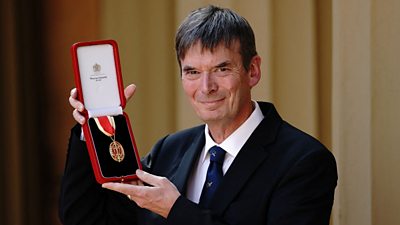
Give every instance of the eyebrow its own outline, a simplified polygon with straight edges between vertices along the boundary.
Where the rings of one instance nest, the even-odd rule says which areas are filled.
[[[220,68],[232,65],[231,61],[227,60],[227,61],[222,62],[213,67],[214,68]],[[192,71],[190,70],[195,70],[196,68],[192,66],[188,65],[185,65],[182,69],[183,72]]]
[[[194,67],[190,66],[184,66],[182,70],[185,72],[190,71],[196,69]]]
[[[232,63],[228,60],[229,61],[225,61],[215,66],[215,68],[220,68],[228,66],[230,66]]]

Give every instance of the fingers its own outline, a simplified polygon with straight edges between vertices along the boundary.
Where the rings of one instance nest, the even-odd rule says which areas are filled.
[[[76,88],[73,88],[71,91],[70,95],[69,100],[70,105],[75,109],[76,109],[80,112],[83,112],[84,108],[83,104],[78,100],[77,101],[78,94]]]
[[[70,93],[69,101],[70,105],[74,108],[73,113],[73,117],[77,122],[81,124],[81,125],[85,123],[85,119],[83,115],[80,113],[84,111],[84,107],[82,103],[78,100],[77,101],[78,93],[76,88],[73,88]]]
[[[130,194],[137,192],[136,187],[140,188],[137,186],[129,184],[121,183],[116,183],[108,182],[110,183],[106,183],[102,184],[102,187],[105,188],[115,191],[119,192],[126,195],[132,195]]]
[[[161,177],[145,172],[141,170],[136,170],[136,175],[138,176],[139,180],[135,180],[128,183],[111,183],[111,182],[102,184],[102,187],[105,188],[119,192],[127,195],[132,193],[132,188],[136,186],[138,187],[140,186],[144,186],[144,182],[152,186],[161,186],[164,182],[162,181],[167,180],[165,177]]]
[[[125,88],[124,93],[126,100],[129,101],[129,100],[134,94],[136,90],[136,85],[132,84],[129,85]]]
[[[168,215],[173,205],[180,195],[180,194],[175,185],[166,178],[153,175],[148,173],[141,170],[137,170],[136,173],[139,178],[144,182],[149,184],[152,186],[139,186],[130,184],[118,183],[104,183],[102,187],[125,194],[128,198],[136,203],[140,207],[145,208],[166,218]]]
[[[152,186],[161,186],[167,182],[167,179],[164,177],[157,176],[138,169],[137,171],[136,169],[136,174],[141,181],[148,184]]]
[[[141,180],[137,179],[138,180],[133,180],[129,182],[126,182],[129,184],[141,186],[144,186],[144,184]]]
[[[74,109],[72,115],[73,113],[73,117],[79,124],[83,125],[86,121],[84,116],[76,109]]]
[[[155,189],[153,187],[136,185],[134,184],[124,183],[120,183],[108,182],[110,183],[106,183],[102,184],[102,187],[110,190],[118,192],[127,196],[128,196],[129,199],[138,203],[142,208],[144,205],[139,203],[144,201],[142,200],[145,199],[149,197],[149,191],[151,191],[151,189]]]

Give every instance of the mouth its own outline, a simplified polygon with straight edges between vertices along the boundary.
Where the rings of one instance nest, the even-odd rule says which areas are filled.
[[[224,101],[224,98],[220,98],[222,99],[208,99],[197,101],[201,104],[211,108],[219,105]]]

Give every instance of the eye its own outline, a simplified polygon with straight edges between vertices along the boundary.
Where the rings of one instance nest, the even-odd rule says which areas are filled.
[[[196,70],[184,70],[183,74],[183,78],[185,78],[190,80],[197,79],[199,76],[200,78],[200,72]]]
[[[193,70],[189,71],[187,71],[187,74],[192,75],[200,74],[198,73],[200,72]]]
[[[225,67],[219,67],[221,68],[217,68],[216,71],[217,72],[225,72],[229,70],[229,68]]]
[[[231,70],[229,67],[218,67],[212,72],[218,76],[225,76],[229,74]]]

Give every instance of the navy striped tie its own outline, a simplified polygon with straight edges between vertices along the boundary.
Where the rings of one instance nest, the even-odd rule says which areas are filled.
[[[213,146],[209,151],[210,155],[210,163],[208,169],[206,178],[200,199],[200,200],[199,204],[205,208],[209,208],[209,205],[217,188],[219,185],[223,177],[223,173],[222,169],[224,158],[226,152],[221,148],[217,146]]]

